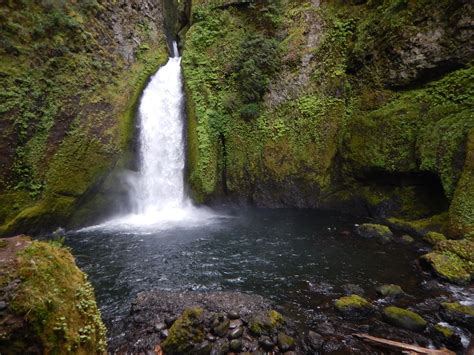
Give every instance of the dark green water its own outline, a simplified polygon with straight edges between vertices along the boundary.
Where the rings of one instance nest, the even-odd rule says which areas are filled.
[[[206,226],[187,228],[180,225],[154,232],[97,230],[69,233],[66,238],[66,244],[71,247],[79,265],[90,276],[105,320],[109,324],[127,313],[131,301],[138,292],[155,288],[169,289],[212,290],[235,290],[262,295],[273,300],[285,310],[299,319],[307,318],[320,304],[343,295],[343,286],[349,283],[356,284],[363,288],[369,297],[375,294],[375,286],[386,283],[400,284],[409,294],[417,294],[420,280],[414,270],[413,261],[416,257],[416,250],[396,243],[381,245],[373,241],[362,239],[353,232],[355,223],[365,222],[350,216],[311,210],[261,210],[251,209],[237,214],[229,212],[230,218],[221,218]]]

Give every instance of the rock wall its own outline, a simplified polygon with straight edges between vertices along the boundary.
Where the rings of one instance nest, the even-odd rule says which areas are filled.
[[[135,104],[147,79],[167,57],[166,43],[163,29],[162,0],[130,1],[93,0],[77,2],[49,1],[28,1],[9,1],[0,3],[0,74],[1,78],[0,103],[0,226],[0,234],[10,234],[17,230],[37,232],[42,229],[66,224],[99,183],[105,180],[114,166],[125,165],[133,136]],[[112,203],[96,199],[76,220],[84,220]]]
[[[209,202],[227,200],[273,207],[288,206],[335,208],[376,216],[395,216],[411,219],[426,217],[445,211],[451,206],[449,218],[453,235],[473,231],[472,214],[465,208],[474,197],[468,181],[472,171],[466,160],[467,137],[474,127],[472,112],[473,44],[472,5],[466,1],[403,1],[303,2],[291,1],[263,1],[244,7],[231,4],[217,8],[211,2],[193,1],[193,24],[187,33],[184,43],[183,65],[188,97],[189,135],[189,181],[196,200]]]

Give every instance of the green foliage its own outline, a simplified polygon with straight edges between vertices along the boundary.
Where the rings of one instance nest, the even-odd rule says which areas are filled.
[[[16,290],[16,294],[11,306],[15,313],[24,317],[36,337],[40,340],[42,349],[49,353],[68,353],[72,352],[82,354],[89,353],[106,354],[106,343],[105,328],[96,304],[93,290],[85,275],[77,267],[71,254],[65,249],[55,243],[35,242],[18,254],[18,267],[16,273],[21,282]]]
[[[266,91],[271,77],[276,73],[280,66],[280,62],[277,42],[273,39],[266,38],[261,35],[252,34],[245,37],[241,42],[238,55],[235,59],[235,66],[237,74],[236,80],[240,94],[244,103],[247,103],[260,101],[263,95]]]

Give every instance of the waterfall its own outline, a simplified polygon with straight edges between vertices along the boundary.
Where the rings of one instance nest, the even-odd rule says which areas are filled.
[[[208,224],[216,215],[206,208],[194,206],[186,193],[184,183],[185,154],[184,117],[183,107],[184,97],[179,52],[175,41],[173,47],[173,56],[168,61],[151,79],[144,91],[139,105],[138,116],[140,125],[139,134],[140,149],[139,156],[139,172],[128,180],[132,210],[130,214],[109,221],[97,226],[87,228],[103,228],[124,229],[142,227],[157,229],[161,229],[183,224],[184,226]]]
[[[182,112],[183,100],[183,92],[179,57],[172,57],[151,79],[143,94],[139,107],[140,131],[139,137],[140,141],[140,174],[135,187],[132,191],[132,198],[136,213],[148,215],[169,209],[180,208],[190,205],[184,191],[184,178],[183,174],[185,165],[184,144],[184,121]]]

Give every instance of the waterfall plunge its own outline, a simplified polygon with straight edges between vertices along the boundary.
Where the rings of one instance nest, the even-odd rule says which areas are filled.
[[[183,106],[184,98],[180,64],[181,60],[176,43],[173,43],[174,56],[153,76],[143,93],[139,107],[140,131],[139,135],[140,145],[140,170],[138,174],[129,180],[129,186],[130,198],[133,210],[130,214],[87,229],[98,228],[127,230],[133,228],[165,229],[170,227],[209,224],[216,216],[207,209],[195,207],[185,192],[184,181],[185,154],[184,143],[184,123]]]

